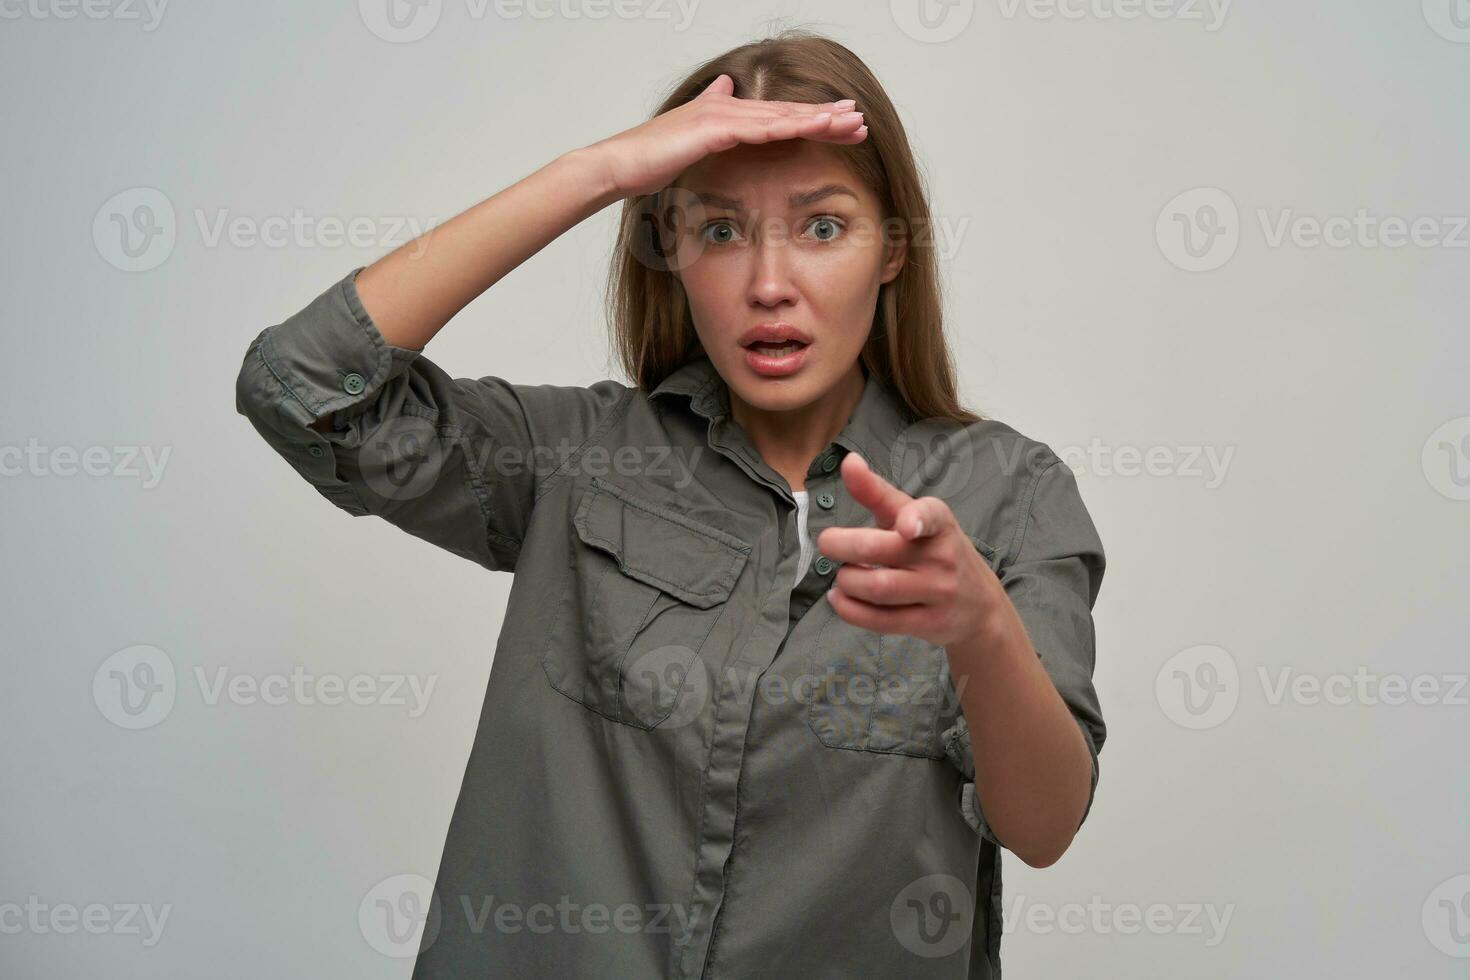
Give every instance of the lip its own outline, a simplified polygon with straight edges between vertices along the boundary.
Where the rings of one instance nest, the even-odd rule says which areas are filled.
[[[778,356],[762,353],[758,348],[748,348],[745,352],[745,362],[755,373],[767,377],[782,377],[790,375],[800,369],[810,346],[803,346],[788,354]]]
[[[779,343],[789,341],[796,341],[809,346],[812,342],[811,335],[789,323],[781,322],[766,322],[754,326],[743,333],[738,340],[739,345],[748,349],[751,344],[758,342]]]

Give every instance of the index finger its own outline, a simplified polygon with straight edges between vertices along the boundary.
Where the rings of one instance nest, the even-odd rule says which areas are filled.
[[[900,510],[914,499],[910,495],[887,481],[871,469],[859,452],[847,452],[842,460],[840,471],[847,487],[854,500],[874,514],[876,527],[887,529],[893,529]]]
[[[833,112],[834,114],[855,109],[855,99],[845,99],[832,102],[802,102],[775,100],[742,99],[740,101],[751,105],[793,114],[805,114],[817,112]]]

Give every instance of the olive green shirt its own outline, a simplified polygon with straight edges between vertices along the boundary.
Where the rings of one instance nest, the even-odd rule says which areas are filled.
[[[450,377],[420,351],[388,346],[359,301],[353,270],[298,312],[253,339],[237,379],[237,409],[300,476],[347,514],[376,516],[488,569],[515,573],[485,698],[415,962],[415,980],[456,977],[657,978],[833,977],[1000,978],[1001,847],[977,802],[969,734],[944,649],[912,636],[875,634],[842,621],[824,597],[837,566],[819,553],[797,580],[800,546],[791,491],[730,416],[728,389],[705,355],[684,364],[649,393],[608,379],[583,387]],[[991,418],[970,425],[910,418],[898,398],[865,369],[866,385],[849,422],[806,470],[811,538],[828,526],[872,526],[872,515],[847,495],[836,466],[848,451],[909,494],[944,498],[1016,607],[1043,665],[1083,731],[1094,763],[1106,733],[1093,683],[1093,608],[1104,572],[1104,551],[1070,470],[1050,448]],[[330,432],[307,425],[335,412]]]

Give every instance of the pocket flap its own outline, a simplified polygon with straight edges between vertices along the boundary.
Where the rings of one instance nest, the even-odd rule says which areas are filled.
[[[594,475],[580,502],[573,522],[582,541],[608,553],[617,560],[621,573],[653,586],[699,608],[709,608],[727,600],[752,548],[749,544],[720,529],[669,509]]]
[[[995,548],[991,546],[981,539],[973,535],[966,534],[980,553],[990,568],[995,572],[997,565],[997,553]]]

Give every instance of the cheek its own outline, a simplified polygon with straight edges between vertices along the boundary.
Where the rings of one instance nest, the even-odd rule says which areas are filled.
[[[713,335],[720,335],[740,329],[738,323],[725,323],[732,313],[743,308],[739,301],[739,281],[737,277],[722,274],[709,262],[698,262],[683,270],[681,275],[683,286],[698,333],[705,342]]]
[[[879,288],[879,261],[873,249],[849,246],[830,250],[828,254],[813,256],[804,272],[803,291],[821,318],[830,323],[851,325],[854,330],[864,332],[856,341],[860,344],[871,316]]]

